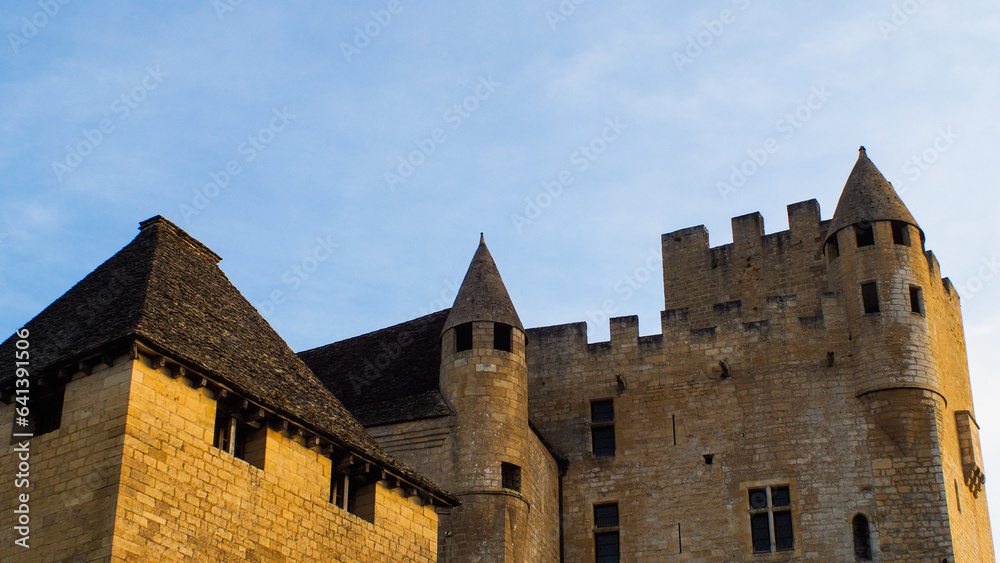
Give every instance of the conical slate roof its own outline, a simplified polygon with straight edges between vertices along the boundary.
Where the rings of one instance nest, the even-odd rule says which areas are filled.
[[[828,237],[845,227],[860,223],[891,220],[904,222],[920,228],[891,185],[867,156],[864,146],[859,148],[859,157],[847,180],[829,228]]]
[[[512,303],[495,263],[481,234],[480,243],[457,295],[454,305],[443,327],[442,332],[461,324],[473,321],[489,321],[511,325],[523,331],[523,326]]]
[[[110,344],[136,340],[218,381],[242,396],[353,451],[442,498],[450,498],[429,481],[389,457],[307,367],[217,267],[220,257],[168,220],[158,216],[141,223],[139,236],[25,325],[30,332],[33,373],[42,372],[56,364],[94,352]],[[14,335],[0,346],[0,386],[8,386],[13,375]]]

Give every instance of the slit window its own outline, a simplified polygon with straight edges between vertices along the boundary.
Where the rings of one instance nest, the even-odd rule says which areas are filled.
[[[501,464],[502,484],[502,488],[518,492],[521,492],[521,468],[514,464],[503,462]]]
[[[500,323],[494,323],[494,349],[508,352],[512,351],[512,326]]]
[[[613,399],[591,402],[591,409],[592,450],[594,457],[610,457],[615,455],[616,445],[614,422],[614,404]]]
[[[264,465],[266,438],[266,428],[259,423],[252,424],[244,421],[234,414],[225,409],[220,404],[217,408],[213,446],[230,454],[239,459],[243,460],[260,469],[264,469]]]
[[[924,313],[924,307],[921,288],[916,286],[909,286],[910,306],[912,312],[923,315]]]
[[[874,230],[872,224],[855,225],[856,241],[858,247],[871,246],[875,244],[874,239]]]
[[[880,312],[877,283],[875,282],[869,282],[867,283],[861,284],[861,291],[864,310],[864,313],[876,313]]]
[[[620,559],[619,516],[617,503],[594,505],[594,521],[595,553],[597,563],[618,563]]]
[[[892,221],[891,224],[893,240],[894,244],[906,246],[910,246],[910,241],[908,225],[906,223],[898,221]]]
[[[788,551],[794,549],[794,540],[792,528],[791,505],[789,487],[785,486],[769,486],[749,490],[750,522],[753,553],[768,553],[782,551]]]
[[[472,322],[459,325],[455,327],[455,336],[456,352],[471,350],[473,346],[473,337]]]
[[[871,538],[869,522],[866,516],[859,514],[852,519],[852,527],[854,546],[854,552],[857,560],[868,561],[872,561],[872,553]]]
[[[827,254],[829,261],[839,257],[839,244],[837,235],[836,234],[827,241],[826,249]]]

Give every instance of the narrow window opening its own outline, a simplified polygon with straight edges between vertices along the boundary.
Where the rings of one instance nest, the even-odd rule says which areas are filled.
[[[330,503],[369,522],[374,522],[374,506],[375,484],[366,484],[360,479],[352,477],[348,474],[334,469],[331,478]]]
[[[874,245],[874,230],[872,224],[864,224],[860,225],[856,225],[855,228],[857,247],[861,247]]]
[[[597,563],[616,563],[620,562],[619,527],[618,503],[594,505],[595,551]]]
[[[864,310],[865,314],[872,313],[876,313],[880,312],[877,285],[876,281],[867,283],[861,284],[861,288]]]
[[[494,349],[508,352],[512,351],[512,326],[500,323],[494,323]]]
[[[955,493],[957,508],[959,513],[962,513],[962,508],[960,491],[957,479],[954,480]]]
[[[866,561],[871,561],[872,557],[871,536],[869,522],[866,516],[859,514],[852,519],[852,526],[855,556],[857,560]]]
[[[714,454],[703,454],[704,461],[706,465],[712,465],[714,460]]]
[[[266,428],[258,424],[254,425],[244,421],[218,404],[216,416],[213,446],[230,454],[260,469],[264,469],[266,437]]]
[[[472,323],[465,323],[455,327],[455,334],[456,352],[471,350],[473,346],[473,338]]]
[[[768,553],[782,551],[788,551],[794,549],[794,541],[789,486],[768,486],[749,490],[751,539],[754,553]]]
[[[510,490],[520,492],[522,487],[521,482],[521,467],[510,463],[503,462],[501,463],[502,483],[502,488]]]
[[[839,244],[838,239],[836,235],[832,236],[827,243],[826,248],[828,259],[832,261],[834,259],[838,258],[840,254],[839,249]]]
[[[924,313],[924,308],[922,294],[922,289],[916,286],[910,286],[909,289],[911,312],[923,315]]]
[[[615,455],[616,445],[614,422],[614,406],[613,399],[596,401],[591,402],[592,443],[593,455],[597,457],[610,457]]]
[[[908,225],[905,223],[897,221],[892,221],[891,224],[892,228],[893,242],[898,245],[910,246],[910,241]]]

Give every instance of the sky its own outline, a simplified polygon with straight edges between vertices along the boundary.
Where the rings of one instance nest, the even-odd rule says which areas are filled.
[[[896,189],[926,234],[926,242],[961,295],[970,368],[987,476],[1000,471],[1000,372],[987,353],[1000,334],[1000,238],[997,234],[1000,131],[996,106],[1000,84],[1000,18],[994,2],[913,0],[774,2],[743,0],[700,2],[558,0],[457,3],[407,0],[270,2],[259,0],[108,2],[3,0],[0,14],[0,333],[10,334],[135,237],[139,221],[162,214],[222,256],[221,269],[296,352],[354,336],[450,306],[480,237],[484,234],[525,327],[587,321],[591,343],[608,339],[608,316],[639,315],[641,334],[657,334],[662,300],[659,235],[704,223],[715,246],[731,242],[730,218],[760,210],[768,233],[787,229],[786,205],[815,198],[829,220],[861,145]],[[988,497],[1000,519],[1000,494],[987,482]]]

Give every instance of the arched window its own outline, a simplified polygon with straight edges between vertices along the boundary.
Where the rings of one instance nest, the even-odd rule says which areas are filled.
[[[859,514],[853,518],[852,524],[855,556],[858,560],[867,561],[872,560],[871,536],[870,531],[869,522],[866,516]]]

